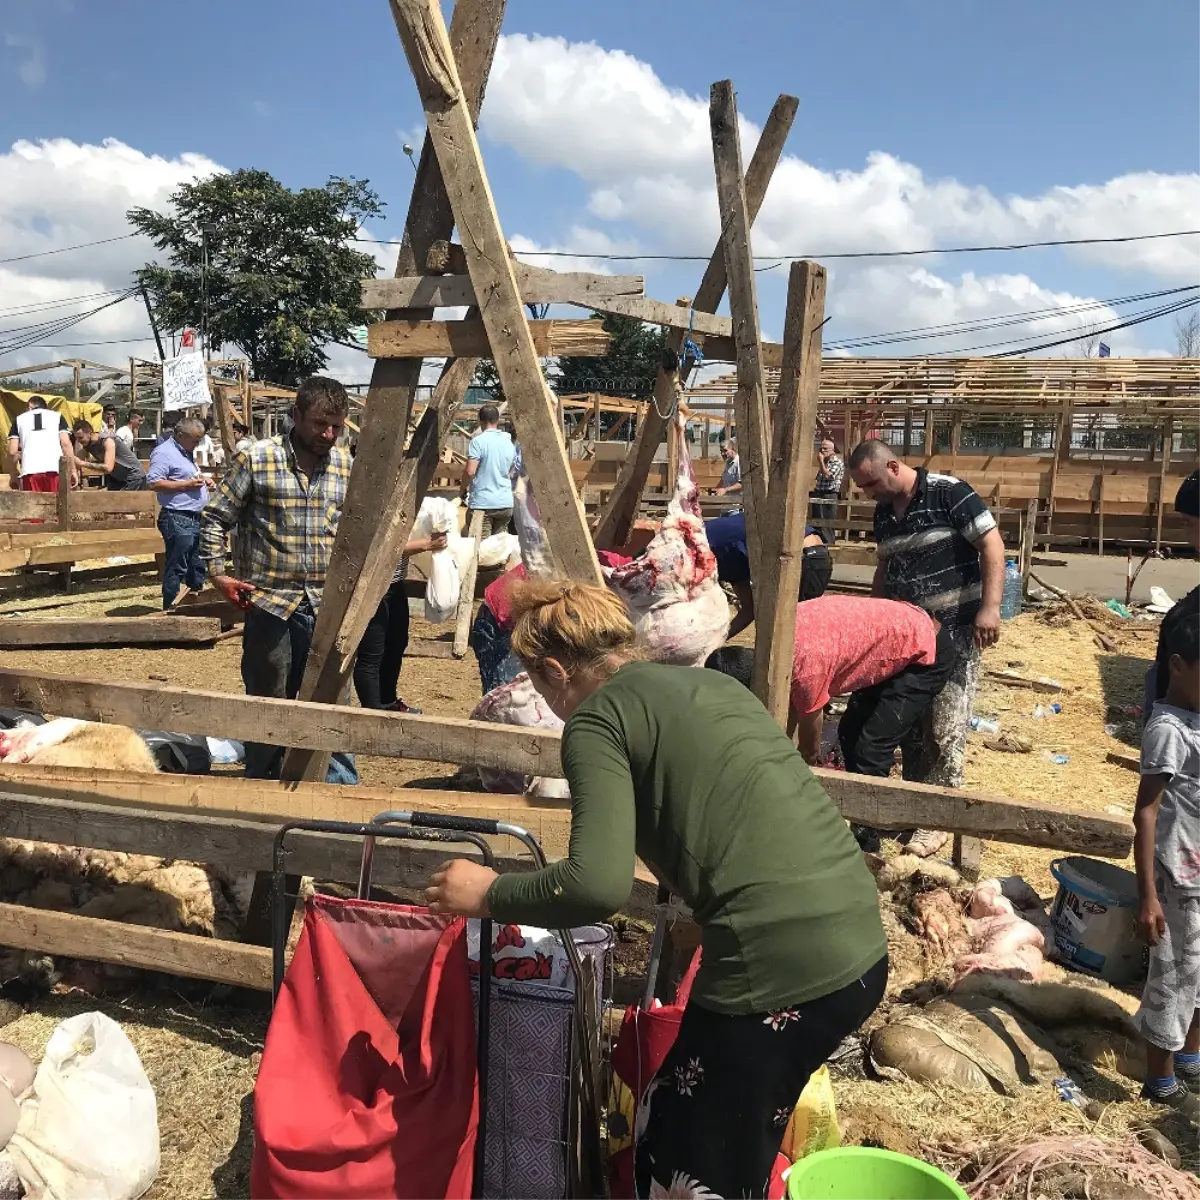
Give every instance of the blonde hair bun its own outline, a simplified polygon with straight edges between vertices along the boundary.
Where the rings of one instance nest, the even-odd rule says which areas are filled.
[[[569,673],[590,672],[602,673],[614,654],[626,659],[632,654],[635,638],[634,627],[623,600],[614,592],[605,587],[566,580],[529,579],[515,582],[509,592],[513,616],[512,649],[528,667],[538,671],[548,658],[556,659]]]

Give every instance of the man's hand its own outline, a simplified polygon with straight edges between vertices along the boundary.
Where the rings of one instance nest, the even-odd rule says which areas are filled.
[[[458,859],[444,863],[431,878],[430,885],[425,892],[425,898],[430,911],[435,914],[448,914],[482,919],[491,916],[487,904],[487,892],[497,876],[497,872],[468,860]]]
[[[448,541],[448,533],[444,532],[434,532],[428,540],[428,548],[430,552],[436,552],[447,549]]]
[[[205,486],[212,489],[215,485],[215,478],[212,474],[206,473],[201,473],[199,477]]]
[[[1140,905],[1137,917],[1137,924],[1139,932],[1145,941],[1152,946],[1157,945],[1166,932],[1166,925],[1165,916],[1160,902],[1156,894],[1144,897]]]
[[[974,623],[974,639],[977,646],[981,651],[997,643],[999,639],[1001,621],[999,607],[986,606],[980,608]]]
[[[250,598],[255,589],[253,585],[229,576],[217,575],[211,577],[212,585],[231,603],[242,610],[249,610],[252,606]]]
[[[713,495],[718,496],[725,496],[727,489],[722,487],[718,487],[713,489]]]

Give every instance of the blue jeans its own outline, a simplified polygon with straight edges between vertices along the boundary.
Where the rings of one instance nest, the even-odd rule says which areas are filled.
[[[252,696],[293,699],[298,695],[311,645],[316,617],[315,611],[307,599],[286,620],[255,607],[248,610],[245,621],[241,669],[246,694]],[[247,778],[278,779],[283,757],[283,748],[266,744],[245,742],[245,774]],[[354,785],[359,782],[353,755],[335,751],[327,768],[326,782]]]
[[[162,582],[163,608],[168,609],[175,600],[181,585],[185,584],[192,591],[198,591],[203,587],[206,571],[205,563],[199,557],[200,513],[162,507],[156,524],[165,542],[165,563]]]
[[[500,626],[489,606],[485,602],[480,607],[470,634],[470,645],[476,656],[483,691],[485,695],[500,685],[510,682],[525,669],[519,659],[512,653],[510,637]]]

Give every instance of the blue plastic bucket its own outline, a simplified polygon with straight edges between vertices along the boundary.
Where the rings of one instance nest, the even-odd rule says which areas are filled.
[[[1136,875],[1108,862],[1078,856],[1052,861],[1049,871],[1060,886],[1050,915],[1059,958],[1077,969],[1115,983],[1130,983],[1144,976],[1146,958],[1145,949],[1136,929],[1135,917],[1138,895]]]

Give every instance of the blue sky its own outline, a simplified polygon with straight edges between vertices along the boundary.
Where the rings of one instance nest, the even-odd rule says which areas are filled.
[[[845,250],[1061,236],[1100,236],[1195,226],[1200,138],[1200,7],[1191,0],[1169,0],[1131,8],[1108,0],[994,3],[861,0],[837,5],[610,0],[605,6],[511,0],[503,32],[566,42],[518,41],[520,74],[488,94],[483,126],[485,159],[507,233],[543,246],[710,252],[708,225],[687,210],[706,210],[703,144],[687,136],[700,109],[672,115],[650,144],[640,114],[669,108],[674,89],[705,103],[713,79],[733,78],[743,118],[760,123],[781,90],[799,95],[802,107],[787,148],[797,166],[769,199],[762,239],[771,252]],[[21,139],[99,147],[108,139],[175,164],[188,152],[225,167],[264,166],[292,186],[318,183],[331,173],[369,178],[388,203],[388,220],[371,225],[378,237],[398,236],[413,173],[400,148],[407,132],[420,132],[420,109],[385,0],[258,0],[187,6],[136,0],[0,0],[0,155]],[[1044,295],[1111,298],[1195,281],[1195,239],[1176,243],[1177,264],[1136,252],[1123,257],[1049,251],[910,261],[873,277],[855,268],[834,268],[842,334],[902,328],[970,314],[991,315],[1045,307]],[[0,168],[0,254],[28,252],[40,231],[86,227],[52,187],[35,214],[20,175]],[[666,300],[695,286],[699,264],[645,268],[651,293]],[[62,255],[50,274],[109,282],[115,264]],[[782,270],[762,277],[763,328],[776,332],[782,315]],[[1034,288],[1005,284],[984,303],[970,300],[962,272],[981,278],[1022,277]],[[619,62],[643,73],[616,87],[618,109],[588,89]],[[1141,330],[1127,351],[1170,348],[1170,329]],[[979,192],[965,217],[950,192],[953,181]],[[682,178],[678,220],[658,201]],[[599,48],[586,71],[572,48],[588,43]],[[542,89],[550,99],[523,109],[522,94]],[[81,186],[77,173],[62,169],[62,194]],[[868,171],[871,154],[888,155],[886,170]],[[931,307],[928,299],[943,283],[953,291]],[[938,283],[912,278],[916,266],[927,267]],[[148,168],[153,197],[166,185]],[[622,158],[622,143],[646,142]],[[120,229],[115,210],[103,231]]]

